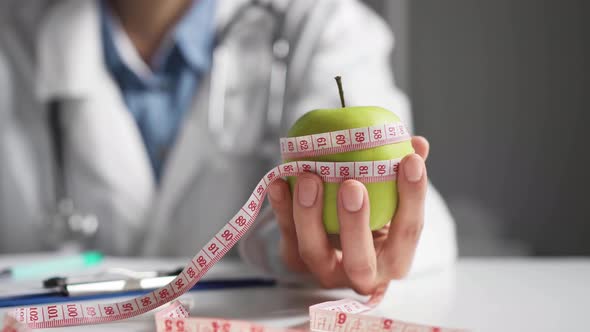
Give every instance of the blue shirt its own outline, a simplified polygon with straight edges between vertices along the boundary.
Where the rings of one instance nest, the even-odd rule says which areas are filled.
[[[191,106],[194,95],[204,74],[210,69],[213,49],[215,0],[199,0],[194,2],[184,15],[170,32],[168,39],[163,42],[147,72],[138,71],[125,57],[124,52],[115,40],[120,37],[122,30],[104,2],[101,5],[101,32],[106,66],[119,87],[123,98],[139,129],[157,181],[159,182],[167,155],[173,145],[183,118]]]

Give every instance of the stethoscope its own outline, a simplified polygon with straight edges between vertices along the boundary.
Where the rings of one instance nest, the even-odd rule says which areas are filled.
[[[268,80],[265,120],[263,136],[256,145],[256,155],[271,158],[276,157],[276,139],[279,135],[283,118],[287,80],[288,59],[290,55],[291,47],[289,40],[286,36],[285,15],[286,11],[276,8],[272,0],[253,0],[241,6],[234,15],[232,20],[220,31],[216,35],[216,45],[213,57],[213,69],[210,79],[210,88],[208,110],[208,127],[210,134],[216,136],[215,142],[217,142],[219,151],[236,153],[232,148],[239,140],[239,132],[226,129],[226,122],[227,108],[225,104],[225,100],[229,76],[227,62],[229,52],[222,45],[237,23],[249,10],[254,8],[262,10],[274,20],[274,27],[272,33],[270,70]],[[241,153],[248,154],[252,152],[247,149],[241,149]]]
[[[290,53],[290,42],[285,36],[285,11],[275,7],[272,1],[252,0],[240,7],[222,30],[216,33],[214,54],[213,59],[208,107],[208,128],[212,135],[224,134],[217,137],[218,147],[221,151],[229,151],[239,137],[230,134],[225,125],[225,97],[228,80],[228,74],[223,64],[228,54],[223,47],[223,43],[231,33],[237,23],[250,9],[261,9],[273,18],[274,22],[271,47],[272,59],[268,82],[264,132],[261,142],[257,147],[261,154],[274,154],[275,139],[281,129],[287,80],[287,63]],[[49,114],[49,125],[53,142],[52,146],[55,157],[54,186],[55,198],[54,205],[42,230],[44,239],[47,247],[73,247],[77,250],[89,244],[99,231],[100,221],[97,215],[83,211],[75,205],[75,201],[68,193],[67,187],[66,166],[64,151],[64,132],[61,121],[61,112],[65,101],[59,100],[53,100],[48,104]]]

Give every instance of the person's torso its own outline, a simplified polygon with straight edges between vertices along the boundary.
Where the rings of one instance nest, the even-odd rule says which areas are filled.
[[[129,254],[190,255],[210,238],[237,211],[263,174],[279,160],[278,148],[262,153],[261,141],[278,142],[278,137],[266,133],[273,17],[254,11],[237,22],[224,42],[223,70],[205,76],[164,168],[160,187],[155,185],[140,135],[114,83],[104,69],[100,56],[95,4],[91,2],[63,2],[46,8],[42,4],[21,7],[22,14],[33,18],[4,30],[0,42],[9,70],[10,105],[0,104],[1,129],[0,152],[0,252],[44,250],[55,244],[43,243],[55,206],[55,157],[52,144],[54,138],[47,122],[48,95],[59,98],[67,193],[81,211],[94,214],[99,218],[98,235],[89,244],[112,254]],[[60,70],[69,74],[60,84],[48,80],[59,77]],[[82,69],[84,75],[72,73],[76,68]],[[69,48],[65,55],[55,49]],[[62,96],[69,87],[73,95]],[[64,19],[76,15],[71,21]]]

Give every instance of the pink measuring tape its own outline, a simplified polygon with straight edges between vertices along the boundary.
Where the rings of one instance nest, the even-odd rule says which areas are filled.
[[[157,331],[210,331],[214,332],[239,331],[258,332],[281,331],[296,331],[291,329],[270,328],[243,321],[188,317],[188,312],[176,299],[191,289],[206,274],[208,270],[224,256],[253,225],[262,207],[268,186],[279,178],[299,175],[305,172],[315,172],[326,182],[341,182],[347,179],[354,179],[366,183],[396,180],[400,159],[359,162],[332,162],[296,161],[282,164],[271,169],[260,181],[248,200],[228,223],[196,254],[178,276],[167,285],[144,295],[129,300],[107,304],[72,303],[16,308],[9,316],[2,331],[24,331],[28,329],[74,326],[106,323],[125,319],[140,315],[172,302],[169,306],[156,315]],[[401,122],[290,138],[280,138],[282,158],[298,158],[360,150],[410,140],[410,134]],[[433,327],[396,321],[391,319],[363,314],[372,309],[379,301],[370,301],[367,305],[354,300],[342,300],[318,304],[310,307],[310,331],[371,331],[375,332],[398,331],[435,331],[444,332],[461,330]]]

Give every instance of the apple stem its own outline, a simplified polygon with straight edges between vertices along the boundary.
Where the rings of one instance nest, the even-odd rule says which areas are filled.
[[[342,108],[344,108],[346,107],[345,102],[343,90],[342,85],[341,78],[340,76],[336,76],[335,79],[336,80],[339,92],[339,94],[341,102]]]

